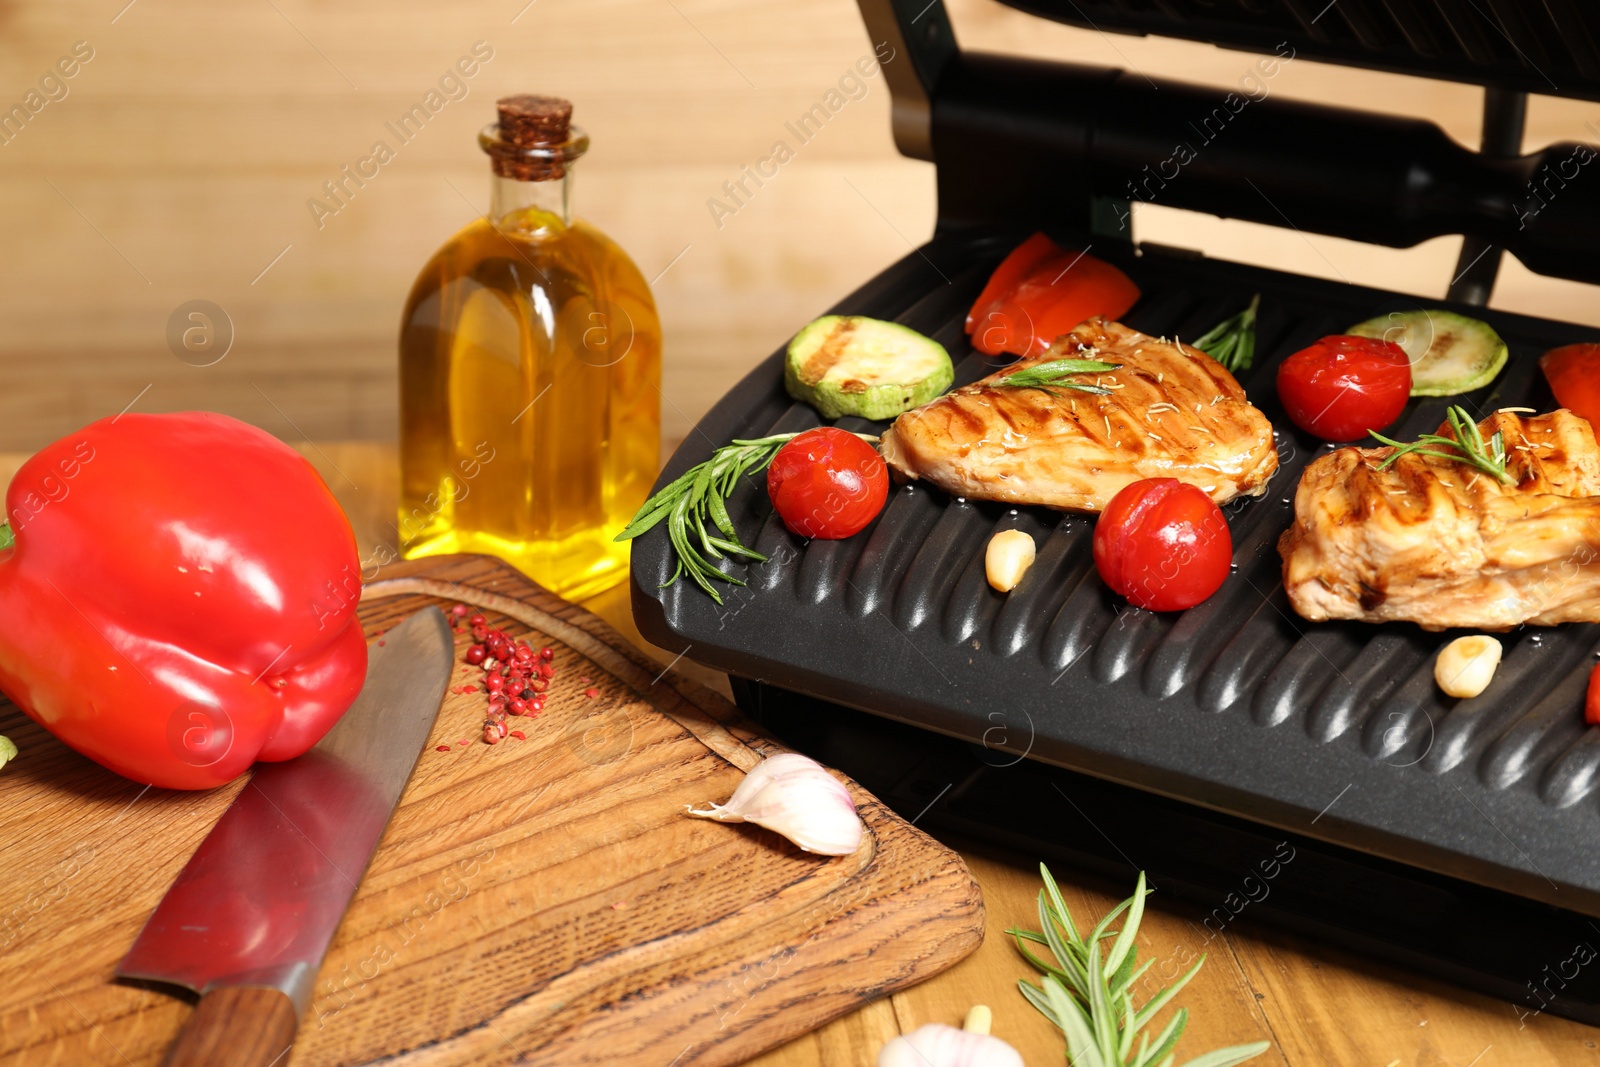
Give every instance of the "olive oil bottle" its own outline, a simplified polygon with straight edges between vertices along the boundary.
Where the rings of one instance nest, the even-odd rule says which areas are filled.
[[[571,103],[549,97],[515,96],[498,101],[499,121],[479,133],[493,172],[492,210],[454,235],[422,268],[406,304],[400,334],[401,494],[398,530],[404,557],[473,551],[501,557],[568,600],[587,597],[623,579],[630,546],[612,541],[642,504],[659,468],[660,331],[649,286],[627,254],[604,234],[569,214],[571,168],[588,147],[587,135],[570,124]]]

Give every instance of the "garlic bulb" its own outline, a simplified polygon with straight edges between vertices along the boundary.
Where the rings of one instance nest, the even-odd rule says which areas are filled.
[[[849,855],[860,845],[863,829],[850,795],[841,782],[814,760],[796,753],[781,753],[764,760],[749,772],[726,803],[703,810],[688,809],[688,814],[727,822],[751,822],[781,834],[803,850],[824,855]]]
[[[883,1047],[878,1057],[877,1067],[1024,1067],[1024,1061],[1018,1052],[1003,1040],[984,1034],[940,1024],[927,1024],[909,1034],[894,1038]]]

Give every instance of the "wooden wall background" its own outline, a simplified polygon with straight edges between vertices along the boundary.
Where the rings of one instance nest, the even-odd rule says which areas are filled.
[[[717,227],[705,203],[872,48],[851,0],[465,0],[454,3],[152,0],[0,1],[0,108],[10,109],[80,40],[94,55],[0,152],[0,449],[29,449],[135,400],[142,411],[205,407],[234,413],[286,437],[382,439],[395,435],[395,326],[405,292],[426,255],[487,204],[486,167],[473,139],[498,94],[534,90],[571,96],[595,146],[577,172],[579,209],[631,250],[655,286],[666,330],[665,436],[676,441],[731,380],[810,317],[930,234],[934,208],[931,166],[897,157],[889,138],[887,93],[879,76],[741,210]],[[1138,219],[1142,236],[1231,256],[1438,295],[1451,275],[1457,241],[1442,240],[1403,254],[1149,208]],[[1204,46],[1104,35],[1042,24],[987,0],[951,0],[962,44],[1130,67],[1229,86],[1251,60]],[[1476,90],[1293,62],[1271,85],[1275,92],[1430,114],[1469,143],[1478,135]],[[306,204],[479,40],[495,57],[341,211],[318,228]],[[212,367],[189,366],[168,350],[165,325],[175,307],[200,298],[224,308],[236,332],[229,355]],[[1534,277],[1510,265],[1497,304],[1600,323],[1590,290]],[[1600,106],[1541,100],[1534,109],[1530,145],[1578,135]]]

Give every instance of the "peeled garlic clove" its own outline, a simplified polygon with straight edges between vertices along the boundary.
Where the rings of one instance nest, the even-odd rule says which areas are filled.
[[[1490,683],[1502,658],[1502,647],[1498,639],[1485,635],[1471,635],[1458,638],[1445,645],[1437,655],[1434,671],[1436,682],[1447,695],[1460,698],[1471,698],[1480,695]]]
[[[863,829],[850,795],[843,784],[817,762],[797,753],[782,753],[762,761],[746,775],[727,802],[704,810],[688,809],[690,815],[728,822],[750,822],[781,834],[803,850],[824,855],[849,855],[860,845]]]
[[[909,1034],[894,1038],[883,1047],[878,1057],[877,1067],[1023,1067],[1024,1061],[1017,1051],[1001,1039],[940,1024],[927,1024]]]
[[[986,577],[991,587],[1001,592],[1008,592],[1016,586],[1035,560],[1036,550],[1032,537],[1022,530],[1008,529],[999,532],[992,536],[987,546],[985,556]]]

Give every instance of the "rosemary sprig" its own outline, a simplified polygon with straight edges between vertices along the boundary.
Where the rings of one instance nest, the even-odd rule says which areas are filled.
[[[1446,418],[1453,435],[1423,434],[1416,442],[1405,444],[1386,437],[1372,430],[1368,433],[1378,441],[1395,449],[1376,469],[1383,470],[1391,466],[1403,455],[1414,453],[1463,462],[1507,485],[1516,485],[1516,479],[1506,469],[1506,455],[1502,432],[1496,431],[1486,443],[1476,422],[1467,410],[1457,405],[1448,407]],[[1452,448],[1454,452],[1444,452],[1425,447],[1429,445]]]
[[[764,471],[781,446],[798,435],[798,431],[750,440],[737,440],[714,450],[711,458],[691,468],[646,501],[629,524],[614,540],[620,542],[638,537],[665,520],[669,539],[677,555],[677,564],[671,576],[660,588],[670,586],[685,572],[720,605],[723,599],[710,581],[714,580],[745,587],[745,581],[716,567],[706,557],[719,560],[731,555],[765,563],[769,557],[741,544],[725,502],[742,476]],[[705,520],[708,516],[721,537],[707,529]],[[864,440],[876,443],[876,436],[857,434]]]
[[[1107,914],[1085,938],[1079,934],[1059,888],[1044,864],[1039,865],[1045,888],[1039,893],[1038,910],[1042,931],[1009,930],[1022,954],[1044,976],[1039,987],[1021,979],[1019,988],[1028,1001],[1066,1034],[1068,1060],[1076,1067],[1169,1067],[1176,1060],[1173,1051],[1188,1021],[1187,1009],[1179,1008],[1154,1039],[1141,1031],[1198,972],[1205,956],[1171,985],[1159,991],[1137,1008],[1133,1000],[1133,986],[1155,961],[1137,964],[1135,941],[1147,893],[1145,876],[1141,871],[1134,895]],[[1250,1059],[1271,1047],[1267,1041],[1213,1051],[1188,1061],[1183,1067],[1230,1067]],[[1055,962],[1048,962],[1034,954],[1029,945],[1045,945]],[[1113,921],[1125,914],[1120,932],[1109,929]]]
[[[1045,389],[1068,388],[1098,395],[1107,395],[1113,391],[1109,388],[1096,384],[1088,384],[1067,380],[1075,375],[1086,373],[1104,373],[1120,369],[1121,364],[1093,360],[1065,358],[1053,360],[1031,366],[997,379],[993,384],[999,386]]]
[[[1260,301],[1259,292],[1244,310],[1219,323],[1193,343],[1192,347],[1199,349],[1234,373],[1250,369],[1255,351],[1257,314]]]

